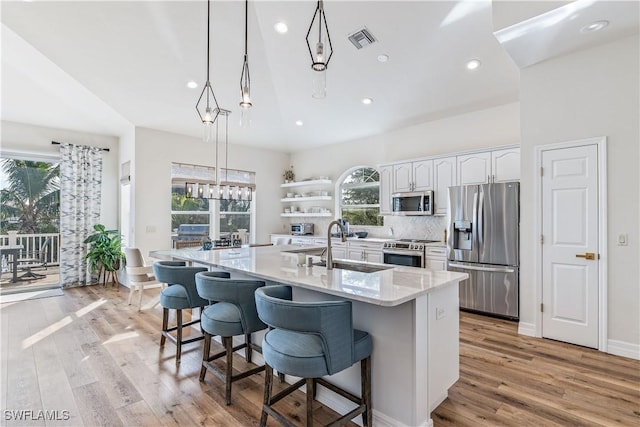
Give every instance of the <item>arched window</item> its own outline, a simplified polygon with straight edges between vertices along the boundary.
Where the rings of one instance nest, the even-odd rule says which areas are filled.
[[[380,210],[379,197],[379,173],[375,168],[367,167],[358,167],[347,174],[340,184],[339,191],[339,202],[340,216],[349,221],[350,225],[379,226],[383,226],[383,219],[379,214]]]

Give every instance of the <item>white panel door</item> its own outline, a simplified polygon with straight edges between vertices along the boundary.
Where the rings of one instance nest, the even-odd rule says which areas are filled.
[[[407,163],[403,164],[393,165],[393,192],[405,192],[412,191],[413,176],[412,175],[412,163]]]
[[[433,160],[426,160],[412,163],[413,179],[414,184],[413,189],[415,191],[422,191],[431,190],[434,188],[433,183]]]
[[[545,337],[598,349],[598,287],[599,265],[598,252],[598,162],[596,145],[584,146],[544,151],[542,155],[543,174],[542,179],[543,244],[542,250],[543,286],[543,319],[542,334]],[[584,254],[594,254],[594,259],[586,259]]]
[[[448,187],[456,185],[456,157],[449,157],[434,160],[434,185],[435,189],[434,193],[435,203],[435,214],[446,215],[448,212]]]
[[[491,152],[483,152],[469,155],[457,156],[458,185],[484,184],[489,182],[489,177],[491,174]]]
[[[382,166],[379,171],[380,181],[379,193],[380,213],[382,215],[386,215],[391,214],[391,205],[392,183],[392,166]]]
[[[367,262],[378,263],[383,263],[383,256],[382,251],[374,251],[368,250],[366,251],[365,252],[365,257]]]
[[[492,182],[520,181],[520,148],[511,148],[513,149],[508,149],[492,151]]]

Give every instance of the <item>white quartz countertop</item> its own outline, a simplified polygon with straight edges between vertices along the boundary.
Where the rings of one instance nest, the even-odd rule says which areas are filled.
[[[190,248],[175,250],[152,251],[150,255],[154,258],[183,260],[243,273],[262,279],[300,287],[345,298],[382,306],[395,306],[417,298],[441,287],[454,285],[468,277],[466,273],[443,271],[436,271],[420,268],[386,265],[388,269],[376,272],[366,273],[341,269],[328,270],[324,267],[318,266],[309,267],[297,265],[297,254],[288,251],[300,250],[300,246],[290,245],[204,251]]]

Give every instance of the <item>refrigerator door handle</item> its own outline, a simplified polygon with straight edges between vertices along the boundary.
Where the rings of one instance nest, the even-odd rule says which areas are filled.
[[[477,186],[475,191],[473,195],[472,222],[472,240],[472,253],[474,254],[474,258],[476,258],[471,261],[477,261],[478,257],[478,252],[480,247],[478,241],[478,226],[477,222],[478,208],[478,197],[479,187]]]
[[[482,187],[479,187],[479,198],[478,209],[476,219],[477,217],[477,225],[476,229],[477,231],[477,235],[478,249],[483,248],[484,246],[484,213],[483,215],[484,207],[484,191]]]
[[[472,270],[476,271],[495,272],[511,273],[515,272],[515,269],[508,267],[484,267],[472,265],[456,263],[451,263],[451,262],[447,264],[450,267]]]

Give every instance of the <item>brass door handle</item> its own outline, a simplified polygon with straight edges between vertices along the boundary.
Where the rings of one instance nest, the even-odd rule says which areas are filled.
[[[576,258],[584,258],[587,260],[595,260],[596,258],[596,257],[595,253],[587,252],[584,254],[576,254]]]

